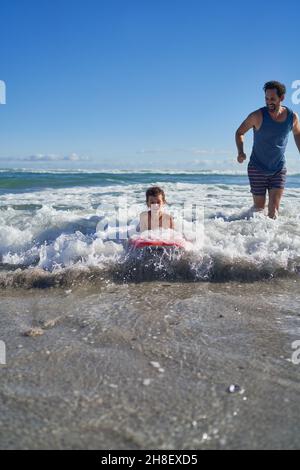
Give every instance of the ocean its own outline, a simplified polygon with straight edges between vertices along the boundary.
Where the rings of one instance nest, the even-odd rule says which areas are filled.
[[[174,258],[175,267],[169,261],[166,266],[158,260],[156,268],[157,278],[201,281],[206,280],[248,280],[297,275],[300,265],[299,249],[300,243],[300,202],[300,174],[290,175],[279,220],[273,221],[260,214],[252,214],[248,211],[252,204],[246,175],[229,173],[225,174],[206,172],[136,172],[116,171],[108,173],[87,171],[34,171],[0,170],[0,286],[19,284],[29,288],[31,281],[38,287],[40,275],[41,287],[47,282],[69,283],[73,276],[77,277],[79,270],[97,270],[109,280],[115,271],[128,271],[128,260],[126,254],[126,240],[139,221],[139,213],[145,210],[145,191],[148,186],[155,185],[162,186],[166,192],[168,204],[167,209],[174,217],[177,231],[181,232],[185,228],[185,237],[193,243],[195,239],[196,225],[195,212],[201,213],[202,237],[188,252]],[[145,271],[142,275],[136,281],[148,279]],[[126,211],[118,209],[126,203]]]
[[[300,339],[300,174],[290,174],[278,219],[272,220],[261,213],[251,212],[252,199],[246,174],[231,172],[135,171],[49,170],[1,169],[0,174],[0,340],[6,344],[6,364],[0,365],[0,448],[176,449],[211,448],[297,448],[300,444],[299,421],[300,366],[293,361],[294,342]],[[165,191],[168,204],[166,210],[173,215],[177,235],[183,231],[187,244],[187,250],[133,251],[128,248],[128,236],[134,233],[141,212],[145,209],[145,190],[151,185],[160,185]],[[237,385],[234,393],[229,392],[231,385]]]

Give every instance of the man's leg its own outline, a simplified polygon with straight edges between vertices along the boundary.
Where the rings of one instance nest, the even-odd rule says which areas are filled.
[[[276,219],[279,211],[280,202],[283,194],[284,193],[284,189],[280,188],[271,188],[273,189],[269,189],[269,195],[268,212],[268,216],[273,219]]]
[[[266,196],[260,195],[254,195],[253,193],[253,199],[254,205],[253,207],[254,211],[263,211],[265,207],[266,203]]]
[[[268,179],[266,175],[262,172],[254,167],[248,164],[248,175],[254,204],[250,211],[255,212],[259,212],[264,211],[265,206],[266,202],[266,193],[268,185]]]
[[[277,218],[278,213],[281,199],[283,194],[286,182],[287,172],[286,168],[283,169],[271,176],[268,183],[269,198],[268,211],[268,216],[273,219]]]

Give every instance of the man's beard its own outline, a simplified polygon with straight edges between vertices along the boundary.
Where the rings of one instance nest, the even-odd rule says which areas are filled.
[[[270,104],[272,105],[268,105],[268,108],[272,111],[274,111],[279,110],[279,106],[274,105],[276,104]]]

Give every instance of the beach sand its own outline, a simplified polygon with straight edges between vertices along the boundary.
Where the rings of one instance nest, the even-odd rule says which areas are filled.
[[[6,342],[8,364],[0,366],[0,448],[5,449],[265,449],[295,449],[300,447],[299,419],[300,366],[292,363],[292,342],[300,339],[300,308],[299,279],[281,279],[249,283],[167,282],[118,283],[103,279],[80,287],[33,289],[9,288],[0,290],[0,339]],[[228,393],[229,385],[238,385],[236,393]]]

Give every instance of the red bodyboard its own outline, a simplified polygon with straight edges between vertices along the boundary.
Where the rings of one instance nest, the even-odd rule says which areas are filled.
[[[173,241],[153,240],[147,240],[139,238],[137,239],[129,239],[129,244],[135,248],[154,247],[169,247],[180,248],[184,248],[184,244],[177,241]]]

